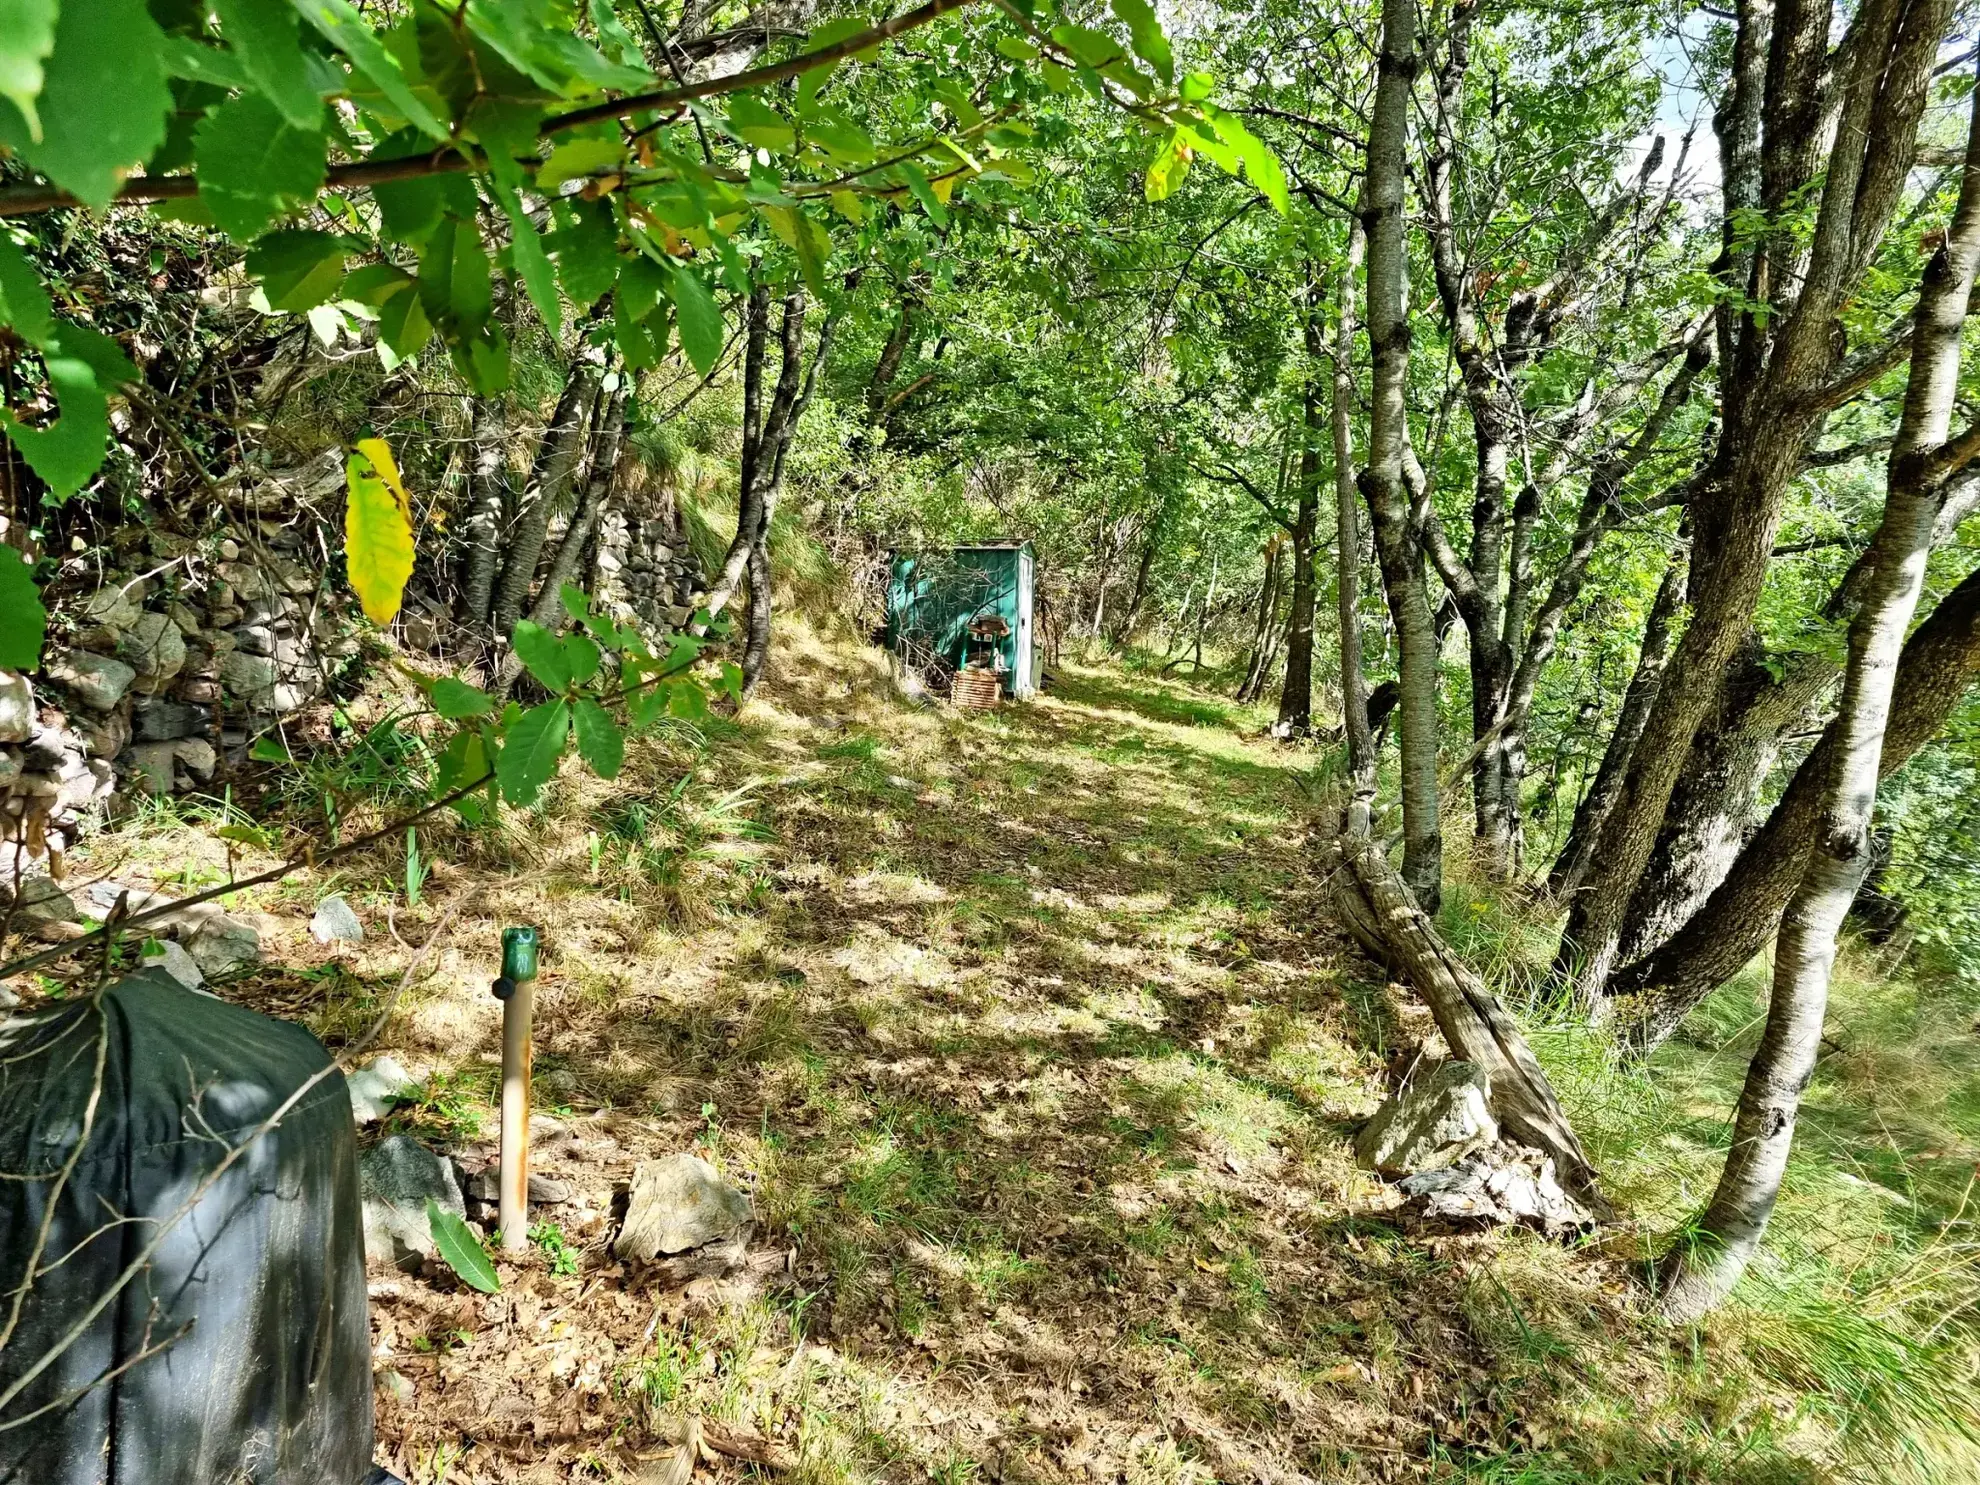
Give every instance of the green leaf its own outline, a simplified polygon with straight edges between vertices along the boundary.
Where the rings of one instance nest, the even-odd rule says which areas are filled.
[[[378,308],[395,296],[416,286],[415,278],[392,263],[377,263],[363,266],[349,273],[336,293],[338,301],[348,300]]]
[[[561,641],[568,673],[573,684],[580,687],[589,683],[599,672],[601,660],[599,646],[583,634],[572,634]]]
[[[1182,100],[1186,103],[1199,103],[1208,98],[1215,87],[1215,77],[1209,72],[1199,71],[1188,74],[1183,80],[1180,90]]]
[[[436,140],[449,139],[449,128],[417,97],[398,64],[366,20],[348,0],[292,0],[297,12],[348,57],[359,74],[374,86],[400,117]]]
[[[946,228],[948,221],[947,208],[936,195],[925,175],[919,168],[910,163],[902,163],[894,167],[910,192],[938,228]]]
[[[417,291],[410,293],[393,294],[383,305],[378,324],[380,343],[400,360],[415,355],[430,339],[434,330]]]
[[[50,297],[37,272],[10,237],[0,231],[0,325],[10,326],[21,339],[38,348],[52,337],[54,324]]]
[[[668,270],[642,254],[631,259],[620,267],[616,306],[622,318],[628,316],[635,320],[644,320],[666,294]]]
[[[570,685],[572,678],[571,670],[562,641],[548,629],[527,619],[516,621],[511,637],[511,645],[517,657],[538,681],[552,692],[561,692]]]
[[[613,286],[619,267],[617,252],[618,234],[610,206],[601,201],[573,203],[564,214],[564,224],[549,237],[546,244],[566,293],[576,306],[589,307]]]
[[[54,49],[57,12],[56,0],[0,0],[0,97],[12,102],[26,121],[31,139],[39,140],[43,134],[35,102],[43,86],[45,61]]]
[[[618,139],[582,138],[568,141],[556,147],[537,171],[535,182],[536,189],[546,195],[553,194],[556,188],[568,181],[589,176],[623,165],[624,148]]]
[[[486,1251],[476,1236],[461,1217],[440,1207],[435,1199],[429,1197],[426,1206],[429,1230],[439,1255],[463,1282],[484,1293],[497,1293],[500,1288],[500,1279]]]
[[[285,744],[279,737],[272,735],[265,735],[256,739],[249,750],[249,757],[257,761],[281,764],[290,764],[296,761]]]
[[[382,214],[384,234],[391,240],[416,246],[423,242],[447,212],[466,219],[474,219],[479,205],[472,181],[464,174],[450,172],[379,183],[370,188]],[[370,157],[381,162],[431,157],[430,143],[417,131],[405,128],[380,141]]]
[[[597,776],[606,780],[617,778],[623,762],[624,733],[599,703],[587,697],[579,699],[574,709],[575,736],[579,753]]]
[[[32,568],[14,548],[0,548],[0,668],[18,671],[30,671],[38,668],[47,625],[47,612],[32,577]]]
[[[451,677],[442,677],[432,687],[431,698],[435,709],[442,718],[457,719],[488,714],[494,710],[494,699],[485,692]]]
[[[0,108],[0,139],[57,185],[99,211],[107,206],[127,172],[150,157],[166,137],[168,114],[173,105],[164,70],[164,35],[141,0],[73,0],[56,11],[53,51],[42,66],[43,83],[35,105],[39,134],[12,104]]]
[[[446,104],[450,116],[458,119],[473,102],[479,89],[475,62],[468,47],[440,6],[428,0],[412,7],[418,61],[424,84]]]
[[[874,140],[868,131],[850,123],[826,122],[809,126],[806,131],[807,142],[816,145],[836,158],[851,163],[863,163],[874,158],[876,153]]]
[[[1118,41],[1105,33],[1088,27],[1066,23],[1054,27],[1050,34],[1053,40],[1086,67],[1098,68],[1124,57],[1126,53]]]
[[[0,411],[8,437],[57,499],[64,499],[82,489],[103,462],[109,438],[107,400],[91,365],[82,358],[44,351],[44,364],[60,415],[53,424],[28,429],[7,412]]]
[[[674,304],[679,336],[683,348],[697,372],[705,376],[712,371],[725,346],[725,328],[722,314],[710,290],[697,274],[684,267],[676,266],[669,279],[668,290]]]
[[[570,731],[570,705],[560,698],[525,711],[507,731],[497,763],[497,774],[504,797],[513,805],[526,806],[534,802],[543,784],[553,776]]]
[[[996,38],[996,48],[1001,55],[1010,60],[1020,62],[1034,62],[1039,56],[1038,48],[1027,40],[1017,36],[1006,34]]]
[[[224,34],[250,80],[295,129],[321,129],[324,102],[312,82],[307,62],[300,44],[298,18],[288,0],[212,0]]]
[[[492,308],[492,284],[489,259],[474,222],[448,216],[432,231],[420,256],[419,295],[428,318],[455,340],[467,341],[486,323]]]
[[[556,279],[541,239],[516,190],[496,182],[490,189],[510,221],[514,264],[523,280],[530,299],[544,322],[553,341],[561,332],[561,303],[557,294]]]
[[[249,273],[261,280],[271,309],[300,312],[330,300],[342,282],[345,260],[350,244],[346,238],[318,231],[291,228],[263,236],[247,254],[246,265]]]
[[[1289,213],[1289,193],[1283,169],[1276,155],[1234,116],[1222,111],[1205,108],[1205,112],[1219,138],[1235,151],[1251,184],[1265,195],[1276,211],[1282,215]]]
[[[708,716],[707,699],[700,687],[691,680],[683,680],[669,686],[667,708],[671,715],[691,723],[705,722]]]
[[[245,94],[225,102],[199,125],[195,135],[195,160],[201,198],[220,227],[241,242],[255,238],[288,207],[312,201],[323,184],[326,171],[326,139],[319,129],[298,128],[289,124],[274,104],[261,94]]]
[[[728,99],[728,110],[724,125],[728,133],[746,144],[779,152],[790,151],[795,141],[794,127],[756,93],[740,92]]]
[[[1162,143],[1147,170],[1145,178],[1145,196],[1150,203],[1159,202],[1171,196],[1186,175],[1190,165],[1190,155],[1181,129],[1177,129]]]
[[[436,797],[442,797],[483,778],[489,773],[487,748],[480,733],[464,731],[455,734],[441,754],[436,767],[434,790]],[[451,807],[471,824],[478,823],[487,814],[482,800],[471,794],[454,802]]]
[[[1129,29],[1135,53],[1148,63],[1165,84],[1173,79],[1173,58],[1170,45],[1153,8],[1146,0],[1110,0],[1112,11]]]

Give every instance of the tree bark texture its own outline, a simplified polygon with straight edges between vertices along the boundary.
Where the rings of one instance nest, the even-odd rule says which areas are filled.
[[[475,399],[472,422],[473,457],[469,489],[469,511],[462,530],[466,557],[457,613],[460,623],[478,628],[487,623],[499,564],[501,527],[510,501],[506,448],[508,429],[505,395],[498,394]]]
[[[567,492],[584,452],[587,419],[605,369],[604,351],[581,344],[567,372],[564,388],[541,441],[507,541],[507,554],[491,606],[491,630],[504,639],[524,610],[535,579],[552,509]]]
[[[1418,537],[1412,521],[1404,471],[1409,445],[1407,386],[1411,339],[1405,299],[1408,268],[1403,207],[1409,108],[1418,64],[1416,0],[1383,0],[1378,78],[1369,134],[1361,216],[1367,242],[1367,321],[1372,357],[1368,460],[1357,482],[1370,510],[1377,553],[1400,650],[1400,736],[1404,850],[1402,876],[1424,911],[1434,913],[1441,897],[1442,857],[1437,748],[1438,653]]]
[[[1654,703],[1671,647],[1673,622],[1684,604],[1689,555],[1687,542],[1673,551],[1648,617],[1632,677],[1594,779],[1577,806],[1568,839],[1550,871],[1547,890],[1556,902],[1568,902],[1579,889],[1589,867],[1590,855]]]
[[[1317,413],[1315,388],[1309,382],[1304,403],[1303,435],[1299,457],[1297,502],[1291,529],[1292,567],[1290,610],[1285,646],[1285,668],[1275,732],[1285,736],[1304,736],[1311,731],[1313,631],[1317,587],[1315,565],[1319,484],[1318,452],[1315,446]]]
[[[1335,323],[1331,349],[1332,369],[1330,424],[1334,461],[1336,536],[1336,596],[1344,735],[1347,747],[1350,798],[1346,829],[1357,835],[1369,832],[1377,781],[1376,745],[1370,719],[1359,611],[1362,559],[1352,441],[1355,392],[1353,360],[1356,277],[1365,259],[1365,236],[1360,222],[1351,222],[1347,255],[1335,286]]]

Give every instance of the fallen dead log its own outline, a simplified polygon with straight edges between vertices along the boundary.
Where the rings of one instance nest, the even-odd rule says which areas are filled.
[[[1339,915],[1355,939],[1383,966],[1421,993],[1454,1055],[1487,1071],[1491,1081],[1491,1107],[1500,1124],[1519,1140],[1553,1157],[1564,1182],[1600,1216],[1610,1212],[1598,1189],[1596,1173],[1543,1071],[1520,1032],[1491,991],[1445,943],[1401,879],[1371,839],[1343,832],[1333,836],[1323,847],[1322,862]]]

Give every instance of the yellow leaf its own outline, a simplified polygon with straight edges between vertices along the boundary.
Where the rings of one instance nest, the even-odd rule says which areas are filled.
[[[946,205],[951,201],[957,178],[951,174],[931,179],[929,183],[930,189],[936,199]]]
[[[367,616],[381,626],[390,622],[400,609],[404,590],[414,567],[414,545],[410,504],[391,453],[384,439],[360,439],[347,461],[346,559],[349,578]]]

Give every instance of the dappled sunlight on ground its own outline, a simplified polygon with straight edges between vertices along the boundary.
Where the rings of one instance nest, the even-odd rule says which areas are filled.
[[[415,1483],[637,1479],[690,1412],[745,1424],[783,1441],[804,1481],[1259,1481],[1439,1479],[1456,1460],[1634,1459],[1679,1479],[1719,1458],[1714,1440],[1657,1416],[1657,1386],[1630,1406],[1602,1398],[1557,1363],[1571,1344],[1618,1360],[1631,1325],[1618,1264],[1525,1238],[1420,1236],[1394,1222],[1392,1196],[1353,1165],[1348,1137],[1386,1091],[1384,1068],[1397,1043],[1422,1040],[1427,1022],[1335,937],[1307,862],[1311,755],[1263,740],[1259,718],[1180,683],[1072,667],[1035,703],[972,718],[895,699],[877,654],[796,626],[766,695],[733,722],[635,747],[616,785],[568,772],[544,809],[486,836],[435,829],[422,905],[405,907],[398,858],[386,852],[264,899],[273,960],[238,993],[313,1024],[333,1044],[364,1026],[412,958],[384,927],[389,901],[408,945],[444,931],[443,946],[400,1003],[384,1043],[428,1079],[421,1098],[389,1121],[477,1163],[491,1155],[499,1007],[487,994],[504,922],[544,926],[535,1100],[572,1130],[540,1163],[580,1192],[553,1216],[581,1260],[562,1274],[540,1253],[503,1265],[504,1293],[484,1299],[442,1275],[374,1275],[380,1364],[407,1393],[380,1392],[381,1455]],[[663,1291],[611,1260],[610,1203],[639,1159],[692,1147],[752,1192],[758,1215],[752,1275]],[[345,890],[372,931],[363,946],[324,950],[302,932],[312,902]]]

